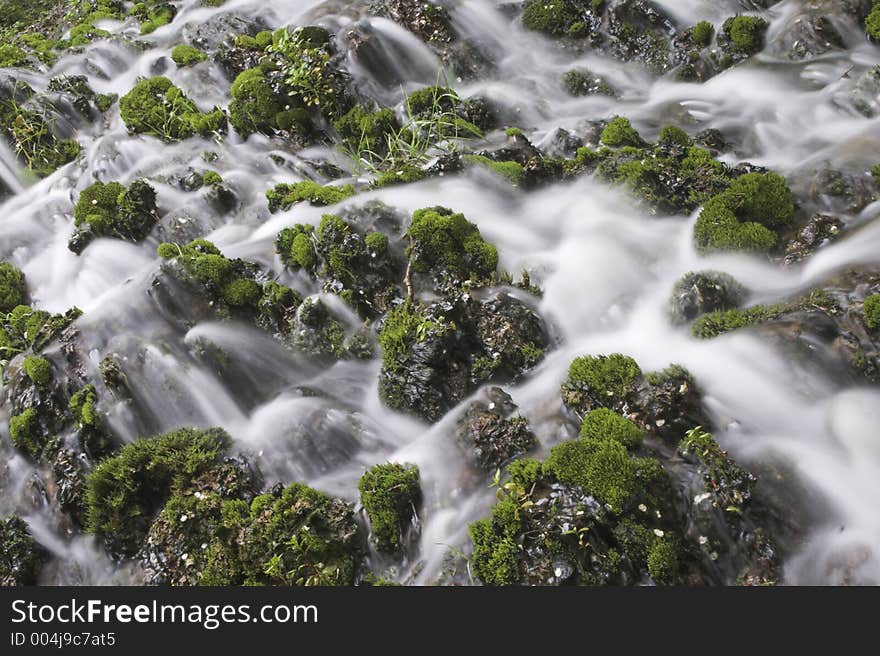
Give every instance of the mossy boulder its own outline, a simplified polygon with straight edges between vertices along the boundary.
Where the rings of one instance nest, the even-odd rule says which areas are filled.
[[[871,329],[876,330],[880,329],[880,294],[875,294],[865,298],[863,305],[863,312],[865,320],[865,324]]]
[[[174,492],[187,488],[193,479],[215,468],[221,463],[231,444],[230,436],[220,429],[202,430],[183,428],[153,438],[141,439],[125,446],[116,455],[101,462],[88,477],[87,504],[87,529],[101,538],[112,553],[122,556],[132,556],[137,552],[156,516]]]
[[[171,54],[171,58],[178,67],[189,67],[207,60],[207,55],[201,50],[192,46],[184,44],[180,44],[173,48]]]
[[[117,182],[104,183],[98,182],[94,183],[81,192],[74,209],[74,223],[77,228],[68,245],[71,250],[78,254],[94,239],[100,237],[111,237],[133,242],[139,242],[146,238],[158,220],[155,189],[144,180],[136,180],[126,187]]]
[[[779,231],[790,225],[795,211],[790,190],[784,178],[775,172],[762,173],[747,173],[733,180],[728,188],[708,201],[701,212],[695,225],[694,233],[695,245],[702,252],[722,250],[736,250],[760,252],[768,252],[777,244]]]
[[[358,485],[361,501],[369,517],[373,538],[379,551],[391,554],[399,552],[405,545],[413,517],[417,514],[421,499],[421,491],[418,466],[409,464],[389,463],[376,465],[368,470],[361,478]]]
[[[208,137],[225,133],[227,120],[224,112],[219,108],[207,113],[201,112],[192,100],[188,97],[166,77],[159,76],[139,80],[127,94],[120,98],[119,105],[122,118],[130,133],[140,133],[155,136],[165,141],[176,141],[196,135]]]
[[[45,557],[45,553],[32,536],[25,521],[17,515],[10,515],[0,519],[0,587],[23,586],[36,585],[40,566]]]
[[[278,184],[266,193],[270,212],[287,211],[297,203],[305,201],[314,206],[324,206],[338,203],[355,194],[355,190],[352,185],[336,186],[323,186],[312,181],[303,181],[292,184]]]
[[[722,27],[722,31],[736,50],[747,55],[752,55],[762,50],[764,45],[764,39],[769,23],[761,17],[740,15],[735,17],[727,18]]]
[[[496,272],[498,261],[497,248],[483,239],[476,225],[468,221],[464,215],[443,207],[435,207],[417,210],[406,233],[409,243],[407,254],[415,271],[437,275],[480,280],[491,277]]]
[[[347,221],[337,215],[325,215],[316,230],[311,226],[297,224],[280,232],[275,241],[276,250],[285,265],[295,270],[303,270],[320,280],[325,291],[335,293],[365,318],[376,317],[388,310],[394,300],[402,297],[401,284],[403,277],[403,257],[399,246],[392,247],[388,235],[377,230],[365,231],[359,228],[354,220]],[[356,217],[363,212],[355,210],[349,216]]]

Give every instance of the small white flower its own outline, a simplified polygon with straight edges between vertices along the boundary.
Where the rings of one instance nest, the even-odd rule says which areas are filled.
[[[646,512],[647,510],[647,506],[644,504],[640,504],[639,503],[638,508],[641,512]]]
[[[698,541],[700,545],[704,545],[708,543],[708,538],[705,536],[700,535],[702,536],[699,536]]]
[[[182,522],[186,522],[188,518],[189,517],[185,514],[183,515],[181,515],[180,520]]]
[[[654,529],[653,532],[657,537],[663,537],[665,534],[663,530],[659,529]]]

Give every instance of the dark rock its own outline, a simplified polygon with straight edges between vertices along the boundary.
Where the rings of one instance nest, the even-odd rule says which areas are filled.
[[[739,307],[746,300],[747,290],[730,275],[722,272],[705,271],[703,272],[691,272],[682,277],[674,286],[669,302],[672,323],[681,324],[687,323],[705,313]]]
[[[487,401],[473,401],[457,426],[455,433],[456,440],[460,446],[476,463],[482,470],[493,471],[511,459],[526,453],[537,445],[537,439],[529,429],[527,420],[519,415],[511,417],[517,408],[510,396],[500,388],[494,387],[486,391]]]
[[[796,237],[786,245],[784,261],[785,265],[791,265],[803,260],[827,243],[834,241],[840,237],[844,228],[843,222],[837,218],[826,214],[816,214],[801,228]]]

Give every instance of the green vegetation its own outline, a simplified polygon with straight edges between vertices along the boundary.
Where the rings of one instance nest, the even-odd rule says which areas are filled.
[[[141,22],[140,30],[141,34],[145,35],[153,32],[160,27],[170,23],[176,15],[177,10],[175,6],[163,0],[144,0],[137,3],[129,10],[128,14],[137,18]]]
[[[97,181],[81,192],[74,209],[74,222],[79,231],[71,240],[70,246],[73,251],[79,253],[92,238],[99,237],[112,237],[134,242],[138,242],[144,240],[157,222],[156,192],[153,187],[144,180],[135,180],[127,188],[117,182],[102,183]]]
[[[173,48],[171,54],[171,58],[178,67],[184,67],[191,66],[206,60],[207,56],[204,52],[190,45],[180,44]]]
[[[863,304],[863,311],[866,325],[872,329],[880,329],[880,294],[875,294],[866,298]]]
[[[22,368],[26,375],[35,385],[43,387],[47,386],[52,381],[52,367],[50,362],[44,357],[28,355],[23,362]]]
[[[628,395],[642,372],[635,360],[619,353],[608,355],[577,357],[570,365],[567,379],[563,385],[563,392],[583,393],[594,403],[599,406],[604,406]]]
[[[27,408],[21,414],[11,416],[9,422],[9,432],[11,441],[15,447],[29,456],[34,460],[39,460],[49,445],[50,440],[41,427],[38,415],[34,408]]]
[[[737,250],[765,252],[773,248],[778,240],[776,232],[790,224],[794,214],[792,196],[784,178],[773,172],[763,173],[749,173],[736,178],[727,189],[709,200],[705,205],[696,222],[694,236],[697,249],[704,252],[718,250]]]
[[[474,277],[480,279],[489,278],[496,272],[498,260],[497,248],[483,239],[476,225],[468,221],[464,215],[443,207],[417,209],[405,236],[411,241],[406,251],[414,270],[422,272],[444,270],[464,278]]]
[[[36,584],[38,571],[42,556],[39,546],[31,535],[26,522],[17,515],[10,515],[0,519],[0,586],[4,587],[19,586],[27,586]],[[0,3],[0,10],[5,6]]]
[[[518,186],[522,184],[524,176],[524,170],[522,165],[514,161],[494,161],[485,156],[477,155],[464,155],[464,161],[469,164],[486,168],[513,185]]]
[[[690,148],[693,144],[691,139],[683,129],[673,125],[667,125],[662,128],[659,137],[659,143],[667,147],[676,146],[684,148]]]
[[[631,125],[630,121],[624,117],[617,116],[608,123],[601,134],[600,138],[601,142],[607,146],[616,147],[621,147],[628,146],[637,148],[644,147],[646,143],[635,129]]]
[[[323,206],[335,204],[357,193],[352,185],[336,186],[323,186],[311,181],[306,180],[291,184],[278,184],[266,193],[270,212],[286,211],[296,203],[306,201],[315,206]]]
[[[410,343],[416,340],[419,327],[422,323],[422,318],[414,305],[410,302],[400,304],[388,312],[378,336],[383,356],[383,368],[390,371],[396,371],[405,359]]]
[[[530,0],[526,3],[522,18],[523,26],[530,30],[557,36],[567,35],[578,36],[584,31],[583,14],[579,3],[566,0],[552,0],[548,2],[541,0]],[[600,3],[592,2],[591,11],[595,14],[601,13],[604,2]]]
[[[694,336],[703,339],[709,339],[727,332],[759,323],[778,317],[785,311],[785,305],[757,305],[748,308],[740,309],[721,310],[708,313],[698,318],[691,326],[691,331]]]
[[[729,38],[736,50],[744,54],[752,55],[760,51],[764,44],[764,37],[769,25],[763,18],[751,16],[736,16],[726,20],[722,28],[725,34]]]
[[[154,77],[141,80],[119,101],[121,116],[130,132],[148,134],[158,137],[165,141],[181,140],[194,135],[206,137],[224,133],[226,129],[226,116],[222,110],[216,109],[208,113],[202,113],[188,97],[166,77]]]
[[[873,7],[865,20],[865,26],[867,35],[872,39],[876,41],[880,41],[880,3],[874,2]]]
[[[580,432],[580,437],[586,440],[597,441],[610,440],[620,443],[629,450],[636,450],[642,443],[643,433],[637,426],[627,419],[606,408],[599,408],[588,413],[584,419]]]
[[[24,303],[26,291],[24,276],[18,269],[8,262],[0,262],[0,312],[5,313],[9,312],[15,307]]]
[[[362,503],[369,516],[373,535],[379,551],[390,553],[398,552],[402,547],[406,529],[417,510],[421,497],[418,468],[414,465],[391,463],[376,465],[367,471],[360,480],[358,486]]]
[[[691,29],[691,37],[695,44],[704,47],[710,46],[714,36],[715,30],[714,25],[707,21],[700,21]]]
[[[131,556],[138,550],[153,520],[172,493],[189,485],[193,479],[203,474],[220,463],[231,443],[229,436],[221,429],[200,430],[183,428],[149,439],[140,439],[123,447],[116,455],[101,462],[88,477],[87,503],[87,530],[100,536],[111,551],[120,555]]]

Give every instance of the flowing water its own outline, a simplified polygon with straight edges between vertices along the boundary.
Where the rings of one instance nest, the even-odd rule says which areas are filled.
[[[418,556],[398,577],[425,584],[436,577],[448,547],[467,544],[467,523],[485,514],[495,496],[485,485],[463,486],[466,466],[449,435],[462,405],[433,426],[383,408],[377,393],[379,361],[345,361],[318,369],[252,327],[206,321],[187,329],[160,313],[149,291],[159,264],[156,234],[140,245],[99,239],[77,257],[67,249],[75,194],[94,181],[148,179],[157,187],[166,239],[181,234],[212,239],[226,256],[251,260],[282,273],[272,242],[279,229],[295,223],[316,223],[327,210],[303,205],[269,216],[263,192],[278,182],[291,182],[317,155],[346,164],[338,153],[317,149],[290,155],[259,134],[244,142],[233,133],[220,144],[194,138],[172,145],[128,133],[115,108],[101,122],[78,129],[85,156],[40,182],[31,182],[7,149],[0,150],[0,176],[13,193],[0,209],[0,253],[24,271],[34,303],[54,312],[80,306],[79,337],[91,376],[105,354],[119,354],[134,389],[142,391],[137,407],[108,408],[112,429],[126,440],[184,425],[224,426],[240,448],[256,455],[267,480],[301,481],[356,502],[357,480],[367,466],[388,460],[418,463],[426,498]],[[559,386],[573,357],[587,353],[627,352],[647,371],[676,362],[688,367],[702,387],[722,445],[745,463],[776,460],[792,468],[823,510],[785,569],[785,583],[880,583],[880,490],[879,391],[844,387],[820,367],[796,360],[753,333],[736,333],[701,342],[667,320],[666,303],[672,284],[687,271],[711,268],[729,272],[752,290],[754,302],[772,302],[809,289],[846,266],[880,264],[880,226],[875,205],[843,220],[858,229],[801,265],[785,269],[744,255],[698,256],[690,242],[694,217],[656,218],[622,194],[587,177],[525,193],[475,172],[363,193],[345,203],[354,205],[376,198],[405,212],[441,203],[464,213],[499,250],[503,269],[529,270],[545,291],[538,310],[553,325],[559,344],[527,379],[508,389],[546,449],[571,434],[559,417]],[[457,31],[486,48],[499,65],[488,78],[454,84],[461,95],[483,94],[515,111],[529,138],[538,145],[558,128],[574,129],[585,120],[625,114],[649,140],[669,121],[740,135],[737,157],[788,174],[822,165],[869,164],[880,140],[880,121],[863,117],[839,101],[861,71],[880,62],[880,52],[856,32],[845,35],[850,49],[797,64],[773,57],[773,49],[698,86],[653,77],[640,68],[593,54],[575,55],[530,32],[490,0],[464,0],[448,5]],[[362,87],[387,104],[401,103],[403,93],[437,81],[441,63],[423,43],[389,20],[362,17],[362,7],[351,3],[231,0],[215,10],[184,1],[175,21],[143,39],[155,47],[141,52],[106,40],[61,58],[48,74],[29,73],[25,80],[40,91],[54,74],[88,74],[96,92],[126,94],[139,76],[166,74],[204,109],[228,103],[229,83],[215,64],[177,70],[167,56],[188,29],[224,12],[260,16],[268,25],[305,24],[317,17],[328,27],[370,22],[405,83],[382,86],[354,61],[350,69]],[[103,583],[128,581],[128,568],[115,566],[89,537],[71,537],[48,509],[35,509],[28,492],[33,466],[7,448],[0,511],[22,511],[38,539],[56,555],[54,582]],[[164,182],[190,165],[199,170],[204,150],[217,152],[216,168],[242,201],[236,212],[218,218],[198,195]],[[559,87],[559,75],[576,64],[585,65],[620,89],[620,97],[571,98]],[[661,0],[684,25],[706,19],[719,22],[742,7],[735,0]],[[236,378],[222,378],[198,356],[200,344],[217,344],[235,364]],[[801,3],[787,0],[770,11],[769,42]],[[304,385],[324,392],[322,397],[304,397],[295,390]],[[302,280],[283,272],[280,281],[303,290]],[[110,32],[137,30],[130,24],[108,22]]]

